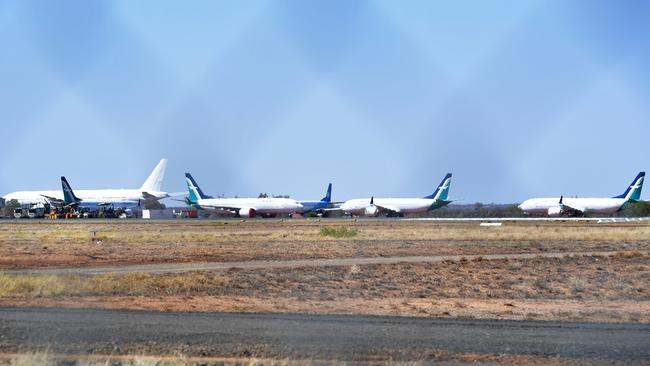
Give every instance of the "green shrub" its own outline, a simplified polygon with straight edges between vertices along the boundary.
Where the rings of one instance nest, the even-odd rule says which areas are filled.
[[[357,235],[359,231],[355,228],[337,227],[322,227],[320,230],[320,236],[327,236],[337,238],[349,237],[353,237]]]

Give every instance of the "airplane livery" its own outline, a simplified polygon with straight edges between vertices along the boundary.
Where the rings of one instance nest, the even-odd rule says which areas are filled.
[[[626,204],[630,202],[636,202],[640,200],[643,183],[645,176],[645,172],[640,172],[624,192],[620,195],[608,198],[570,198],[566,197],[546,198],[537,198],[529,199],[520,204],[519,208],[527,214],[534,215],[538,215],[559,216],[563,215],[574,216],[580,216],[586,213],[594,213],[605,214],[617,212]]]
[[[299,201],[303,208],[303,213],[308,213],[312,212],[317,213],[321,213],[325,212],[327,208],[329,208],[332,203],[331,200],[332,185],[331,182],[328,186],[325,197],[318,201]]]
[[[214,198],[203,193],[190,173],[185,173],[188,190],[188,203],[199,208],[212,211],[232,214],[242,217],[254,217],[258,215],[268,217],[279,215],[303,212],[303,207],[298,201],[287,198]]]
[[[156,166],[140,188],[138,189],[110,189],[88,190],[78,190],[75,192],[82,201],[96,202],[139,201],[157,201],[171,196],[167,192],[162,192],[162,184],[164,177],[167,163],[167,159],[162,159]],[[64,202],[64,193],[60,190],[48,190],[46,191],[21,191],[8,194],[2,197],[6,202],[15,199],[22,205],[48,204],[54,206],[59,205]]]
[[[448,173],[443,179],[436,189],[432,194],[422,198],[378,198],[354,199],[346,201],[339,207],[346,215],[356,215],[377,216],[381,215],[394,216],[404,216],[405,214],[422,213],[448,205],[452,201],[448,200],[448,195],[450,187],[452,174]]]

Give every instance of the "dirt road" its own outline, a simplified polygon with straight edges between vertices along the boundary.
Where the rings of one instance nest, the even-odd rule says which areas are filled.
[[[67,274],[88,275],[111,273],[175,273],[197,271],[224,271],[235,268],[244,269],[263,269],[286,268],[343,266],[381,264],[412,263],[431,263],[447,261],[476,260],[528,259],[537,257],[548,258],[562,258],[568,256],[607,256],[616,255],[617,252],[609,251],[602,252],[554,252],[510,254],[462,255],[416,256],[365,257],[326,259],[287,260],[267,261],[221,262],[174,263],[126,265],[105,267],[93,267],[49,268],[2,271],[6,274],[36,274],[59,275]],[[645,255],[649,254],[645,251],[640,253]]]

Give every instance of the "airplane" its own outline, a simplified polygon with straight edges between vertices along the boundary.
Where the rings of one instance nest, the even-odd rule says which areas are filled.
[[[432,194],[422,198],[385,198],[355,199],[345,201],[338,209],[351,216],[358,215],[363,215],[375,217],[384,214],[388,216],[397,216],[401,217],[407,214],[418,213],[422,213],[448,205],[452,201],[448,197],[452,174],[448,173],[443,179],[436,189]]]
[[[332,204],[331,199],[332,184],[329,183],[326,193],[325,197],[318,201],[298,201],[303,207],[303,213],[308,213],[312,212],[319,213],[325,212],[324,210],[328,208]]]
[[[61,177],[62,190],[64,198],[63,203],[63,207],[71,207],[81,209],[97,210],[108,207],[115,209],[128,209],[138,207],[140,206],[140,200],[135,201],[131,200],[113,199],[104,200],[102,196],[100,200],[94,199],[82,199],[76,196],[71,186],[65,177]]]
[[[161,191],[161,188],[167,164],[167,159],[161,159],[144,183],[139,189],[111,189],[89,190],[77,190],[76,193],[80,199],[90,201],[143,201],[147,202],[156,201],[171,196],[166,192]],[[62,190],[49,190],[45,191],[22,191],[10,193],[4,196],[5,201],[8,202],[15,199],[20,205],[34,205],[38,204],[61,205],[64,201],[64,196]]]
[[[285,198],[214,198],[204,194],[190,173],[185,173],[186,180],[188,188],[188,193],[187,203],[199,208],[215,212],[229,213],[239,217],[254,217],[258,215],[265,217],[273,217],[277,215],[298,213],[303,211],[303,206],[296,200]]]
[[[562,196],[558,198],[537,198],[529,199],[521,203],[518,207],[525,213],[531,215],[538,214],[552,216],[581,216],[589,212],[593,213],[606,214],[617,212],[628,202],[636,202],[640,200],[641,193],[645,176],[645,172],[640,172],[624,192],[620,195],[609,198],[570,198]]]

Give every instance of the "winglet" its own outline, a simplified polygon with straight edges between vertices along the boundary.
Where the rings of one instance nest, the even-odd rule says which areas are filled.
[[[370,201],[370,205],[374,205],[374,196],[372,196]]]

